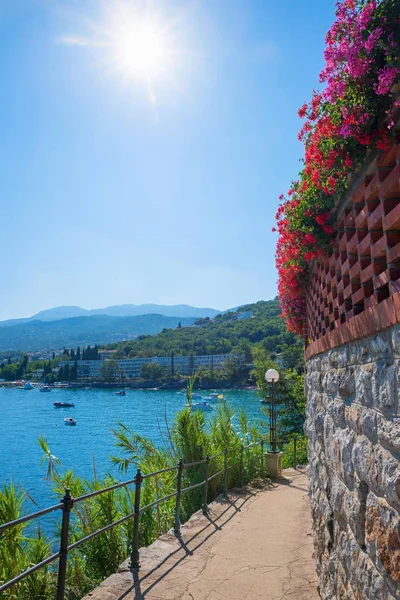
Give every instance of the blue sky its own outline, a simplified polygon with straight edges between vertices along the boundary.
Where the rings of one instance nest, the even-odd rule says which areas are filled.
[[[300,125],[296,109],[310,98],[323,62],[324,36],[334,17],[334,0],[152,0],[150,9],[168,39],[164,48],[170,58],[161,73],[132,75],[116,64],[114,49],[105,41],[119,17],[114,13],[133,6],[140,17],[146,1],[2,0],[0,4],[0,206],[2,259],[2,297],[0,319],[26,316],[56,305],[74,304],[89,308],[125,303],[185,303],[222,309],[276,296],[276,277],[274,258],[276,238],[271,232],[280,192],[285,192],[298,171],[302,149],[296,138]]]

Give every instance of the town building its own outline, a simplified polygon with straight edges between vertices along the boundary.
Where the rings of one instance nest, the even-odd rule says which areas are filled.
[[[196,356],[192,355],[142,358],[136,358],[118,359],[117,362],[121,376],[128,379],[140,377],[141,375],[142,366],[147,363],[155,363],[164,368],[166,372],[184,375],[189,375],[197,372],[200,367],[214,370],[221,369],[224,363],[229,359],[235,358],[244,361],[244,357],[231,354],[217,354],[213,355]],[[101,377],[101,367],[108,359],[100,360],[80,360],[76,361],[78,369],[78,379],[96,379]],[[69,361],[61,361],[59,365],[61,367],[68,365],[71,367],[76,363],[70,359]]]

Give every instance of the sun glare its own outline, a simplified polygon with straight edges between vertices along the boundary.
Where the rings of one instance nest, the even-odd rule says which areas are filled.
[[[130,28],[121,32],[120,39],[116,41],[116,58],[120,68],[126,73],[133,75],[140,73],[152,77],[166,67],[167,49],[161,33],[156,28],[149,25],[141,25],[143,26]]]
[[[98,66],[106,76],[118,75],[124,87],[131,84],[136,87],[144,86],[150,104],[156,104],[156,88],[177,87],[176,81],[178,74],[182,72],[188,62],[183,58],[188,54],[181,49],[181,41],[184,16],[180,13],[174,14],[162,12],[151,0],[114,0],[110,2],[104,0],[99,2],[100,8],[97,18],[82,18],[81,22],[85,24],[82,35],[70,35],[63,38],[61,42],[73,46],[90,48]]]

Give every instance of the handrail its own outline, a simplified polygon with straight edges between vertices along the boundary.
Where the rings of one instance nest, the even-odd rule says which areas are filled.
[[[208,483],[224,473],[224,495],[227,496],[228,471],[239,466],[241,484],[243,487],[243,454],[245,450],[260,445],[263,453],[264,440],[241,446],[240,453],[240,462],[228,465],[228,448],[212,456],[208,456],[204,459],[185,464],[181,459],[178,464],[150,473],[142,474],[139,468],[134,478],[75,498],[71,498],[69,490],[66,490],[63,500],[58,504],[0,525],[0,539],[1,532],[60,509],[62,510],[62,520],[60,544],[60,550],[8,581],[0,585],[0,593],[15,585],[36,571],[59,558],[57,593],[56,600],[65,600],[66,569],[68,553],[81,545],[132,518],[134,519],[134,530],[130,565],[131,569],[139,569],[139,527],[140,515],[145,511],[161,503],[174,497],[176,498],[174,531],[176,535],[180,535],[180,513],[181,495],[186,492],[203,487],[203,513],[207,512]],[[134,511],[96,531],[70,544],[68,543],[69,533],[69,515],[75,504],[79,503],[97,496],[133,484],[135,485],[135,503]],[[141,486],[144,480],[170,471],[177,471],[177,490],[144,506],[140,507],[140,498]],[[185,469],[204,464],[205,470],[204,479],[197,483],[182,488],[182,477]],[[224,467],[210,476],[208,472],[210,461],[224,455]]]

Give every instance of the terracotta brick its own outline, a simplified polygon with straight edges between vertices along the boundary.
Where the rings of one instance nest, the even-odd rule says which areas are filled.
[[[379,198],[392,198],[400,196],[399,191],[400,166],[398,163],[391,171],[384,181],[380,184],[379,189]]]
[[[395,305],[393,300],[390,296],[389,298],[385,300],[376,306],[376,310],[380,325],[380,329],[385,329],[390,327],[396,324],[397,320]]]

